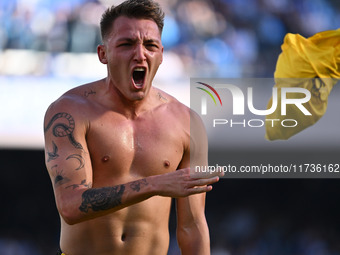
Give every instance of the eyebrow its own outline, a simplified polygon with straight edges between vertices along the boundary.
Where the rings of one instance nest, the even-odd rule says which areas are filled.
[[[127,42],[134,43],[139,40],[137,39],[129,38],[127,37],[123,37],[125,38],[121,38],[117,40],[118,43],[123,42]],[[156,43],[160,44],[160,41],[156,39],[147,39],[143,42],[146,43]]]
[[[118,42],[126,41],[131,42],[135,42],[136,40],[137,39],[125,38],[121,38],[116,41]]]
[[[155,39],[148,39],[144,41],[147,43],[160,43],[160,41]]]

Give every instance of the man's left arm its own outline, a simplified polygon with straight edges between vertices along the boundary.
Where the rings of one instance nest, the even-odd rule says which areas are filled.
[[[205,255],[210,255],[210,242],[209,231],[205,215],[205,193],[203,193],[181,198],[177,198],[176,204],[177,214],[177,239],[182,254],[185,255],[192,254],[196,255],[200,254]],[[205,129],[201,120],[197,114],[192,112],[190,115],[190,144],[188,144],[179,168],[191,167],[192,174],[194,170],[194,166],[206,166],[208,162],[208,143]]]

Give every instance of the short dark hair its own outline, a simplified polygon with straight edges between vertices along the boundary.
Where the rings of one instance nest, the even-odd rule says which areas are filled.
[[[119,5],[110,7],[103,13],[100,24],[101,34],[102,40],[104,40],[110,32],[115,19],[121,16],[125,16],[130,18],[145,19],[150,19],[156,22],[161,35],[163,30],[164,22],[164,13],[159,4],[151,0],[127,0]]]

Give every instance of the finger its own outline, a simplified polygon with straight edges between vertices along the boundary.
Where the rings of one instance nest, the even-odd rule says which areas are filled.
[[[213,169],[199,168],[191,168],[190,171],[190,177],[196,179],[205,179],[217,176],[219,177],[223,177],[224,176],[224,172],[223,172],[222,168],[218,167]]]
[[[204,179],[196,179],[190,182],[190,185],[193,186],[200,186],[209,185],[215,183],[219,181],[219,177],[212,177],[214,178]]]
[[[203,193],[208,192],[212,190],[212,186],[208,185],[210,186],[206,186],[196,187],[188,189],[188,191],[190,195],[195,194]]]

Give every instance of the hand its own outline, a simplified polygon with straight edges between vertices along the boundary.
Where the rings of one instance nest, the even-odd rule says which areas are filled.
[[[196,173],[189,168],[183,168],[185,169],[180,169],[174,172],[169,173],[161,175],[153,176],[155,178],[154,183],[156,187],[156,191],[157,195],[176,198],[180,197],[184,197],[195,194],[207,192],[212,190],[211,184],[215,183],[219,181],[219,177],[223,176],[223,173],[217,172],[210,174],[206,173],[204,174],[200,173]]]

